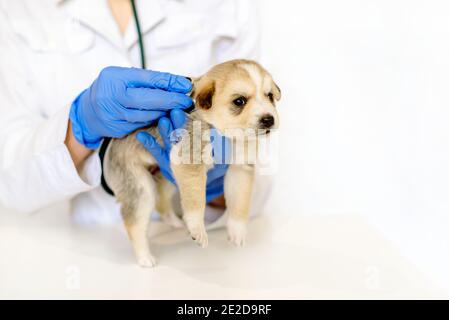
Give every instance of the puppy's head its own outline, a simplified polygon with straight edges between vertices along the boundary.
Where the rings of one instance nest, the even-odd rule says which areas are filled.
[[[267,133],[278,126],[278,114],[274,103],[282,98],[280,90],[266,70],[256,62],[247,60],[233,60],[215,66],[201,78],[194,80],[194,90],[191,96],[195,99],[197,112],[201,113],[201,118],[226,135],[226,129],[254,129],[259,134]]]

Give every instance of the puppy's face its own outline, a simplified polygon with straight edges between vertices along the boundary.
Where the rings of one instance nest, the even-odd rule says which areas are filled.
[[[193,95],[196,101],[197,108],[203,119],[225,135],[228,129],[232,129],[234,133],[236,128],[245,131],[250,128],[258,134],[265,134],[278,127],[278,114],[274,103],[281,98],[280,89],[274,82],[270,74],[254,61],[242,60],[233,60],[216,66],[202,77],[194,82],[195,91]]]

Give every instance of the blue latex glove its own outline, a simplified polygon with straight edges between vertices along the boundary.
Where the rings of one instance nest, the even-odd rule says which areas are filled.
[[[108,67],[103,69],[98,77],[89,88],[82,92],[73,103],[70,111],[73,133],[78,142],[91,149],[97,148],[104,137],[119,138],[123,137],[137,129],[148,125],[165,115],[167,111],[176,108],[187,108],[191,106],[192,102],[191,98],[186,95],[192,88],[191,82],[184,77],[171,74],[133,68]]]
[[[172,142],[170,138],[173,130],[183,128],[186,120],[185,113],[181,110],[175,109],[170,112],[170,119],[166,117],[159,118],[158,127],[159,131],[164,143],[164,146],[159,145],[155,138],[146,132],[143,131],[138,133],[136,137],[143,146],[152,154],[159,164],[161,172],[165,178],[172,182],[174,184],[176,184],[170,166],[170,153]],[[207,175],[206,198],[207,203],[222,195],[224,191],[224,177],[228,168],[228,164],[215,164],[213,168],[209,170]]]

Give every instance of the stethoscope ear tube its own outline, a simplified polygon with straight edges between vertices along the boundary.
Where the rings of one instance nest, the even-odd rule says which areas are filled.
[[[130,0],[131,2],[133,13],[137,31],[138,37],[138,41],[140,50],[141,64],[141,68],[145,69],[146,67],[145,51],[141,28],[139,19],[137,9],[135,2],[135,0]]]

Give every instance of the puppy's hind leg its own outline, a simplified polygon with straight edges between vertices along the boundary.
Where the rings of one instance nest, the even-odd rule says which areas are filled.
[[[170,182],[161,176],[159,176],[157,185],[158,193],[158,201],[157,199],[156,209],[159,213],[163,222],[172,227],[177,228],[181,228],[185,226],[182,220],[178,217],[174,211],[172,203],[172,199],[177,188]]]
[[[152,267],[156,264],[156,260],[152,255],[150,250],[148,234],[151,213],[154,211],[156,204],[156,188],[154,179],[143,166],[142,168],[136,168],[132,173],[128,171],[126,174],[126,182],[122,187],[120,192],[115,192],[118,200],[122,204],[121,213],[131,242],[137,259],[140,266],[145,267]]]

